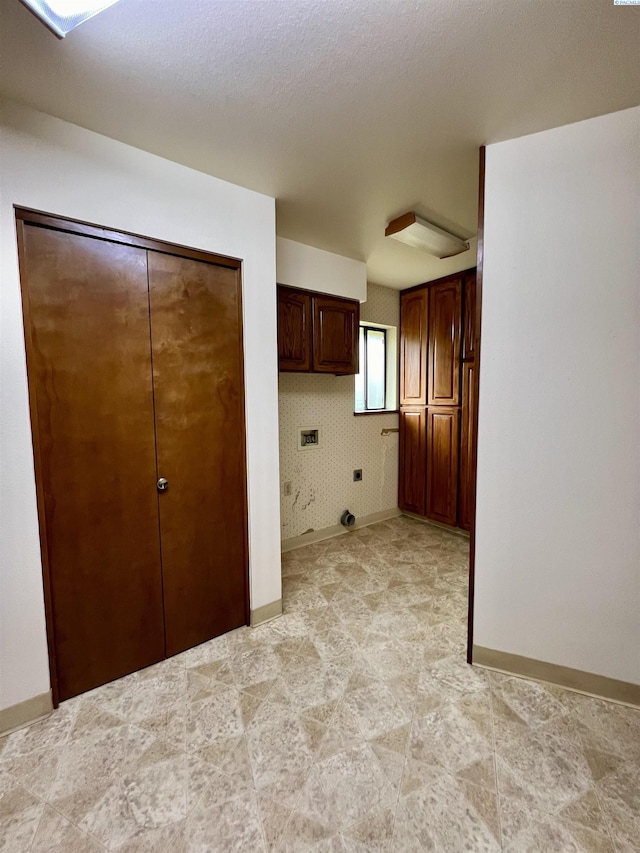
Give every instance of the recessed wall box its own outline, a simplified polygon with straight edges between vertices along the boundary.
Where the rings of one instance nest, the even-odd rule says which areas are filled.
[[[320,446],[320,432],[319,428],[311,427],[305,427],[303,428],[299,428],[298,433],[298,441],[297,450],[307,450]]]

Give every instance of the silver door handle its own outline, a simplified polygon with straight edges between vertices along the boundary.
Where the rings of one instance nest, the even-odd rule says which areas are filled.
[[[158,479],[157,484],[157,489],[159,492],[166,491],[168,488],[168,480],[162,477]]]

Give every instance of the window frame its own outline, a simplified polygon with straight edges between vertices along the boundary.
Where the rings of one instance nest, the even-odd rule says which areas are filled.
[[[387,329],[370,325],[365,322],[361,322],[359,326],[359,335],[364,331],[364,361],[363,372],[364,408],[360,413],[376,413],[386,411],[387,401],[387,368],[388,350]],[[383,335],[384,364],[383,367],[383,407],[369,407],[368,394],[368,355],[367,338],[370,331]]]

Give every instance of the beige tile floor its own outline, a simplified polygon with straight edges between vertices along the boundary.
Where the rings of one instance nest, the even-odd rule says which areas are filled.
[[[65,703],[51,717],[0,740],[0,850],[7,851],[213,851],[349,853],[420,853],[424,851],[640,851],[640,712],[551,687],[469,668],[464,661],[467,553],[466,539],[404,517],[286,554],[284,560],[284,617],[255,629],[245,628]]]

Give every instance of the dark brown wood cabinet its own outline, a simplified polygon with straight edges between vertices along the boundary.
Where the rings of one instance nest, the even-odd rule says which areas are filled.
[[[358,301],[335,296],[278,286],[278,342],[279,370],[285,372],[292,371],[349,375],[358,373],[360,305]]]
[[[440,284],[429,286],[428,401],[428,405],[458,406],[460,401],[460,361],[462,277],[447,280]]]
[[[458,519],[459,525],[462,529],[469,531],[472,525],[473,513],[474,483],[475,478],[473,468],[473,415],[475,407],[475,361],[465,361],[463,365],[461,424],[460,455]]]
[[[278,339],[279,369],[283,371],[293,371],[308,372],[311,368],[311,297],[309,293],[289,288],[279,287],[278,292]]]
[[[401,509],[421,515],[425,514],[425,502],[426,486],[424,474],[426,458],[427,413],[424,407],[402,408],[399,417],[399,435],[400,481],[399,504]]]
[[[153,663],[248,622],[247,530],[241,290],[239,262],[129,235],[18,210],[17,223],[49,648],[55,703]]]
[[[434,407],[427,410],[427,445],[426,468],[427,476],[426,499],[426,515],[434,520],[454,526],[457,520],[458,455],[459,439],[459,408]]]
[[[402,295],[400,312],[401,316],[400,363],[400,405],[427,405],[427,352],[428,330],[428,291],[423,289]]]
[[[316,295],[312,297],[313,315],[313,372],[339,374],[358,374],[359,303],[354,301],[332,296]]]
[[[475,273],[473,269],[401,292],[400,365],[400,389],[401,395],[400,438],[399,501],[400,508],[448,525],[470,530],[473,522],[475,482],[472,457],[474,412],[477,404],[476,391],[475,353],[477,348]]]

